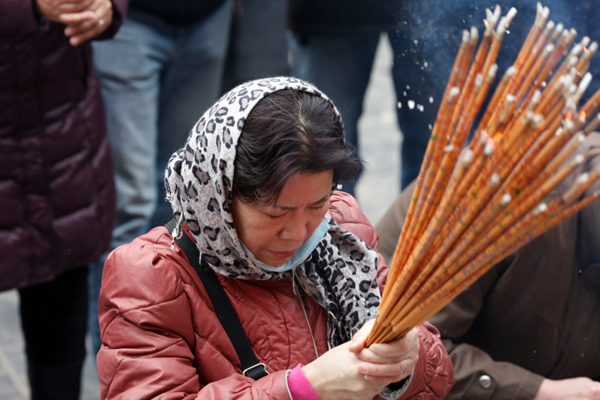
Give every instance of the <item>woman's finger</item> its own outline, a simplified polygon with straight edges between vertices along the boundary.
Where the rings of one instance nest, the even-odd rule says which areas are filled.
[[[375,364],[363,363],[358,366],[359,372],[364,375],[365,379],[370,382],[381,383],[390,383],[399,381],[411,375],[414,371],[417,362],[410,359],[405,359],[398,363],[382,365],[383,364]]]
[[[61,14],[58,16],[59,22],[60,22],[66,25],[70,25],[79,24],[88,21],[93,21],[95,18],[95,13],[92,11],[82,11],[84,12],[66,13]]]
[[[364,349],[365,341],[372,328],[374,324],[375,320],[370,320],[365,323],[357,333],[353,335],[350,345],[349,350],[350,352],[357,353]]]
[[[113,18],[112,8],[109,8],[102,13],[98,12],[96,18],[92,20],[82,22],[82,23],[70,25],[65,29],[65,33],[70,39],[70,45],[76,46],[99,35],[107,29],[112,23],[112,16]]]
[[[403,359],[408,358],[416,360],[418,357],[420,343],[417,330],[412,330],[403,338],[386,344],[376,343],[358,353],[357,356],[361,361],[376,363],[390,363],[397,362]]]

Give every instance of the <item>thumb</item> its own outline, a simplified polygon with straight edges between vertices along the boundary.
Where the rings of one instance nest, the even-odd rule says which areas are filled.
[[[365,342],[367,337],[371,331],[373,327],[375,320],[371,320],[366,322],[357,333],[353,335],[352,339],[350,344],[349,351],[354,353],[358,353],[365,348]]]

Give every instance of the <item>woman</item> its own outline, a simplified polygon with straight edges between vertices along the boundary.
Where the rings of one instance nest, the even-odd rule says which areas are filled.
[[[380,301],[378,284],[384,285],[387,269],[375,250],[377,237],[352,196],[332,192],[339,180],[351,178],[360,167],[345,144],[342,123],[334,105],[315,88],[294,78],[269,78],[246,83],[225,94],[196,124],[184,148],[172,155],[166,174],[167,193],[178,225],[173,234],[162,226],[111,253],[106,262],[100,299],[100,321],[103,345],[97,358],[103,398],[180,398],[227,399],[231,398],[316,399],[370,399],[380,393],[387,398],[443,398],[453,383],[453,369],[436,330],[430,324],[413,330],[402,340],[365,349],[363,344]],[[255,381],[241,373],[240,362],[215,313],[200,279],[172,238],[183,234],[193,238],[202,258],[215,271],[236,312],[260,362],[265,364],[269,375]]]

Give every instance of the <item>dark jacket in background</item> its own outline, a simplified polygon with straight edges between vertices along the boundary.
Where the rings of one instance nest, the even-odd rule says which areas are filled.
[[[130,7],[161,18],[166,22],[173,25],[183,26],[197,23],[210,15],[218,9],[226,0],[203,0],[201,1],[191,0],[133,0],[130,3]]]
[[[374,32],[379,32],[397,29],[401,4],[413,3],[410,1],[392,0],[288,0],[287,19],[289,28],[295,32],[310,34],[340,34]]]
[[[73,48],[64,34],[65,26],[35,15],[30,0],[15,1],[1,0],[0,8],[0,291],[49,281],[65,270],[84,265],[95,260],[107,249],[113,225],[115,201],[112,164],[105,129],[104,111],[97,81],[92,69],[92,51],[89,42]],[[98,38],[108,38],[115,33],[125,14],[126,0],[113,0],[113,25]]]

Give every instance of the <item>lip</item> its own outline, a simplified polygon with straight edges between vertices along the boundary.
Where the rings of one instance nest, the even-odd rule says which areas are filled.
[[[297,250],[290,251],[286,251],[282,252],[269,250],[270,253],[272,254],[274,258],[279,259],[287,259],[291,258],[296,251]]]

